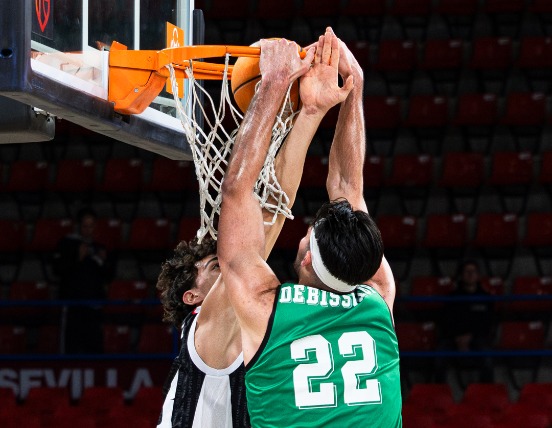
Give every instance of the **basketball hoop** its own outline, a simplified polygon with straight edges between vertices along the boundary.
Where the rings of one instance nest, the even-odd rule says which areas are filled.
[[[169,80],[167,90],[173,94],[177,112],[187,140],[192,150],[196,176],[199,181],[201,226],[197,233],[199,241],[209,233],[215,240],[217,234],[216,225],[221,203],[221,188],[235,138],[243,116],[234,106],[230,97],[229,83],[234,67],[228,63],[231,56],[260,57],[260,47],[203,45],[167,48],[159,51],[133,51],[114,41],[111,47],[109,57],[109,100],[113,102],[115,111],[124,114],[137,114],[147,107]],[[294,119],[297,114],[290,96],[291,84],[272,129],[271,142],[267,156],[254,190],[261,207],[272,214],[272,218],[266,224],[273,225],[279,213],[292,220],[293,216],[288,206],[289,199],[278,182],[275,171],[274,160],[285,138],[293,126]],[[221,81],[221,98],[217,106],[210,95],[197,81],[206,79]],[[188,78],[189,89],[184,100],[179,97],[179,79]],[[209,63],[197,60],[224,56],[224,64]],[[227,115],[231,116],[230,125],[222,124]],[[305,52],[300,51],[300,56],[304,57]]]
[[[216,219],[220,213],[221,195],[221,186],[237,132],[243,116],[232,104],[230,97],[228,71],[230,54],[225,54],[225,65],[221,81],[221,97],[218,108],[209,93],[194,79],[194,68],[192,63],[184,70],[190,83],[190,91],[185,103],[189,104],[189,109],[184,108],[182,101],[178,96],[178,85],[173,64],[167,64],[170,76],[172,91],[180,120],[192,152],[196,175],[199,183],[201,226],[196,235],[200,241],[209,233],[216,240]],[[293,216],[288,206],[289,198],[282,189],[277,179],[274,166],[275,157],[285,138],[293,126],[293,120],[297,112],[293,112],[290,96],[290,85],[285,100],[273,126],[271,142],[267,156],[254,190],[261,207],[272,214],[272,219],[264,224],[273,225],[279,213],[292,220]],[[223,122],[227,114],[231,116],[231,129],[225,129]],[[200,103],[199,91],[205,98],[204,102]],[[199,123],[204,123],[205,130],[200,127]]]

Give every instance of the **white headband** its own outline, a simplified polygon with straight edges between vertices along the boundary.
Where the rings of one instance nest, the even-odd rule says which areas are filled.
[[[311,230],[310,241],[311,263],[315,272],[318,277],[325,285],[338,292],[347,293],[354,291],[356,289],[356,285],[352,285],[348,284],[331,274],[323,263],[315,235],[314,225]]]

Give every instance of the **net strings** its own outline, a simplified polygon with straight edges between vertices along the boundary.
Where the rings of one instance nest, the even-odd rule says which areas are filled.
[[[195,173],[199,183],[200,213],[201,224],[196,236],[200,242],[208,233],[213,239],[217,238],[216,224],[220,214],[221,196],[221,187],[237,132],[243,116],[233,105],[230,96],[228,69],[230,54],[225,56],[225,66],[221,83],[221,97],[218,106],[210,95],[194,78],[191,60],[185,72],[190,84],[190,89],[183,102],[178,96],[178,84],[173,64],[166,65],[170,73],[170,78],[175,105],[187,140],[192,150]],[[277,179],[274,165],[277,153],[293,126],[293,121],[298,112],[293,112],[293,105],[290,95],[291,84],[273,126],[271,141],[266,159],[254,188],[255,195],[261,207],[273,215],[264,225],[273,225],[280,214],[289,219],[294,219],[289,206],[289,199]],[[202,102],[200,94],[204,97]],[[203,123],[203,127],[198,124]]]

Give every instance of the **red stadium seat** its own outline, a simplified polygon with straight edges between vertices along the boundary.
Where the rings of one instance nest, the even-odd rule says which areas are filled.
[[[404,124],[409,127],[420,128],[428,128],[445,127],[448,122],[448,101],[446,97],[429,95],[413,95],[410,99],[407,117]]]
[[[139,159],[126,159],[112,158],[107,160],[101,181],[97,187],[97,190],[101,192],[137,192],[142,189],[143,171],[143,162]]]
[[[410,296],[423,296],[427,297],[438,296],[445,296],[451,293],[454,289],[454,283],[450,277],[426,276],[418,276],[413,278],[410,290]],[[409,302],[408,308],[412,310],[433,310],[443,308],[443,302]]]
[[[512,126],[539,126],[544,124],[547,115],[546,108],[546,96],[542,93],[511,93],[508,95],[505,114],[501,121],[504,124]]]
[[[307,156],[305,160],[304,168],[300,186],[300,188],[317,188],[326,189],[326,181],[328,173],[328,158],[324,156]]]
[[[453,70],[462,68],[463,58],[463,43],[461,39],[430,39],[426,41],[425,47],[420,65],[420,68],[431,71],[434,70]]]
[[[132,332],[130,327],[126,325],[105,324],[103,327],[103,346],[104,352],[108,354],[113,353],[130,353],[132,350],[132,338],[131,336]]]
[[[11,284],[8,298],[13,301],[24,301],[28,300],[45,301],[50,299],[50,286],[44,281],[18,281]],[[56,308],[40,306],[16,306],[5,308],[2,312],[2,316],[7,318],[16,323],[20,322],[27,323],[31,320],[35,320],[40,319],[42,323],[49,319],[53,321],[54,314],[60,315]]]
[[[414,16],[421,16],[425,17],[430,15],[433,1],[431,0],[395,0],[389,12],[393,15],[400,16],[405,16],[409,17]]]
[[[178,242],[183,240],[188,241],[196,236],[197,232],[200,227],[201,223],[200,217],[182,217],[179,222],[178,231],[178,238],[177,236]]]
[[[477,228],[475,240],[475,245],[479,247],[514,247],[518,240],[518,217],[514,214],[482,213],[477,218]]]
[[[480,250],[488,272],[492,274],[507,277],[510,272],[515,251],[518,240],[518,218],[516,214],[482,213],[477,216],[476,236],[473,242],[476,248]]]
[[[398,97],[390,96],[368,96],[364,98],[364,110],[366,125],[368,132],[371,130],[390,129],[397,129],[402,121],[401,116],[401,102]]]
[[[535,406],[529,406],[516,403],[516,404],[509,406],[506,410],[503,416],[499,421],[498,426],[501,428],[515,428],[523,426],[525,428],[548,428],[550,425],[550,419],[546,411]]]
[[[367,157],[365,161],[363,172],[364,185],[365,189],[368,188],[374,188],[379,189],[383,185],[384,179],[384,160],[382,156],[373,155]]]
[[[45,190],[47,188],[49,180],[49,170],[47,162],[41,161],[20,160],[12,163],[9,171],[7,185],[0,190],[7,192],[37,192]]]
[[[533,159],[530,153],[526,152],[495,152],[492,157],[492,171],[489,180],[489,184],[497,186],[530,185],[533,175]]]
[[[510,403],[507,387],[505,384],[472,383],[467,386],[461,403],[466,406],[466,409],[474,409],[476,413],[485,414],[489,416],[494,420],[499,418]]]
[[[145,187],[146,190],[156,192],[181,192],[185,190],[192,190],[196,191],[198,188],[198,182],[195,175],[193,162],[187,161],[177,161],[161,157],[156,157],[153,162],[152,169],[152,176],[151,180]]]
[[[123,226],[121,220],[116,218],[97,218],[94,232],[95,240],[105,246],[108,251],[111,251],[120,249],[122,245],[123,235]]]
[[[544,410],[548,410],[552,409],[552,383],[538,383],[530,382],[525,384],[524,384],[520,392],[518,403],[522,405],[540,408]]]
[[[386,185],[393,186],[417,187],[428,186],[432,182],[433,174],[433,158],[428,155],[398,155],[394,157],[391,174]]]
[[[523,246],[534,247],[548,247],[552,246],[552,214],[547,212],[543,212],[541,213],[529,213],[527,216],[527,230],[523,242]]]
[[[548,186],[552,186],[552,151],[542,153],[541,165],[539,174],[538,179],[539,183]]]
[[[26,228],[24,222],[17,220],[0,219],[0,229],[2,232],[0,235],[0,252],[17,252],[23,250],[26,239]]]
[[[450,204],[451,209],[457,212],[465,212],[472,214],[477,210],[477,199],[484,180],[485,171],[484,166],[484,157],[482,153],[462,152],[448,152],[443,155],[443,164],[440,178],[439,185],[446,188]],[[462,210],[459,202],[462,200],[468,200],[470,208]]]
[[[525,212],[529,187],[533,179],[533,158],[529,152],[495,152],[492,156],[492,171],[489,180],[489,184],[497,187],[499,192],[503,211]],[[512,209],[508,203],[513,199],[520,201],[517,210]]]
[[[396,325],[396,332],[400,351],[430,351],[435,349],[436,341],[435,323],[431,322],[418,323],[412,322],[398,322]]]
[[[377,58],[374,68],[378,71],[386,73],[391,72],[406,72],[411,71],[415,68],[417,61],[417,54],[416,43],[413,41],[401,40],[381,40],[379,46]]]
[[[26,226],[24,222],[17,220],[0,219],[0,229],[2,232],[0,235],[0,263],[5,267],[0,275],[0,280],[8,283],[13,281],[17,278],[23,257],[23,251],[26,245],[27,233]]]
[[[115,301],[128,301],[128,304],[122,305],[109,305],[104,308],[104,313],[111,318],[116,318],[131,319],[135,322],[139,321],[139,317],[144,314],[145,307],[136,302],[149,298],[149,289],[147,283],[144,281],[122,280],[115,280],[110,283],[108,289],[108,300]]]
[[[528,276],[524,276],[522,277],[516,277],[513,284],[512,295],[535,296],[535,297],[542,296],[550,297],[552,293],[552,277]],[[552,300],[523,300],[510,302],[509,311],[525,312],[527,313],[544,312],[548,313],[552,308]]]
[[[174,338],[173,328],[171,326],[160,324],[143,324],[138,344],[138,352],[143,353],[172,353],[174,348],[173,344]]]
[[[15,354],[24,353],[26,350],[26,328],[22,326],[6,325],[0,325],[0,354]]]
[[[520,46],[520,50],[517,62],[518,67],[525,69],[548,69],[552,68],[552,38],[540,36],[538,37],[525,37],[521,38]]]
[[[256,19],[272,21],[273,20],[292,20],[295,13],[295,2],[292,0],[286,0],[276,3],[271,0],[258,0],[256,3],[256,8],[254,11],[254,15]]]
[[[95,418],[108,416],[107,415],[116,409],[120,409],[124,408],[124,398],[122,389],[118,387],[110,387],[94,386],[90,387],[84,388],[78,404],[79,407],[84,410],[87,415],[95,416]]]
[[[386,10],[386,0],[373,0],[368,2],[364,0],[348,0],[345,5],[342,9],[340,13],[345,16],[355,17],[362,16],[377,16],[379,17],[384,15]]]
[[[500,324],[500,330],[498,339],[497,348],[503,350],[535,350],[543,348],[545,339],[545,330],[543,322],[539,321],[505,321]]]
[[[56,354],[60,352],[60,347],[61,333],[59,325],[43,325],[39,327],[38,336],[36,345],[35,352],[39,354]]]
[[[411,216],[388,215],[378,217],[377,222],[386,250],[389,249],[414,248],[417,242],[417,221],[415,217]]]
[[[398,191],[404,213],[409,214],[423,215],[428,199],[430,185],[433,180],[433,158],[429,155],[398,155],[394,157],[391,173],[387,183],[388,186],[396,187]],[[416,203],[417,207],[413,208],[411,203]]]
[[[130,233],[126,248],[133,250],[160,250],[169,249],[171,245],[171,227],[170,223],[167,219],[147,218],[135,218],[131,224]]]
[[[56,410],[69,408],[71,399],[69,389],[62,387],[35,387],[30,389],[27,396],[23,397],[23,405],[29,413],[44,417],[48,415],[52,415]]]
[[[29,251],[44,252],[53,251],[61,238],[72,233],[73,231],[73,220],[66,218],[59,219],[49,218],[43,218],[36,221],[32,238],[26,249]]]
[[[161,387],[152,386],[154,387],[143,387],[138,390],[131,402],[130,408],[134,410],[136,414],[143,415],[148,417],[153,420],[156,420],[161,411],[163,402],[163,392]]]
[[[469,40],[473,37],[472,32],[479,1],[477,0],[439,0],[436,7],[436,12],[443,17],[448,27],[449,36],[456,37]]]
[[[83,192],[81,193],[92,191],[95,186],[96,171],[94,159],[60,159],[57,164],[57,173],[51,189],[56,192]]]
[[[494,296],[500,296],[505,294],[505,287],[504,280],[500,277],[494,276],[489,277],[482,277],[481,280],[482,287],[485,291]]]
[[[451,389],[448,384],[436,384],[432,383],[428,384],[416,383],[412,387],[405,404],[416,407],[424,414],[429,416],[440,425],[446,420],[447,415],[451,412],[455,405]]]
[[[497,109],[498,103],[496,94],[489,94],[467,93],[459,95],[458,102],[458,106],[454,120],[455,125],[464,127],[469,126],[475,127],[476,126],[494,126],[497,122]]]
[[[12,388],[4,387],[0,387],[0,402],[2,403],[2,407],[0,409],[0,414],[4,414],[5,412],[15,408],[17,404],[16,400],[16,396]]]
[[[418,225],[416,217],[411,216],[393,215],[379,215],[376,222],[380,230],[385,249],[386,256],[393,266],[395,276],[399,279],[406,279],[409,273],[414,253],[417,247],[417,243]]]
[[[476,38],[473,43],[473,50],[471,60],[469,64],[471,68],[481,70],[488,70],[507,69],[511,66],[513,48],[511,39],[507,37],[482,37],[480,38]]]
[[[436,10],[439,14],[444,15],[470,16],[474,15],[477,11],[478,4],[478,0],[439,0]]]
[[[466,245],[468,238],[467,220],[465,215],[461,214],[433,214],[428,216],[427,221],[427,227],[424,240],[424,247],[433,249],[462,248]]]
[[[525,0],[486,0],[484,4],[484,11],[489,14],[502,13],[522,13],[525,8]]]

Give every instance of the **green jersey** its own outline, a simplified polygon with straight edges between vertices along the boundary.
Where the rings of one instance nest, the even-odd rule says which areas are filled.
[[[248,406],[253,427],[274,428],[344,427],[363,426],[389,428],[402,427],[398,344],[389,309],[382,297],[370,286],[359,286],[354,293],[339,295],[303,285],[283,284],[280,288],[264,339],[256,354],[247,366],[246,383]]]

